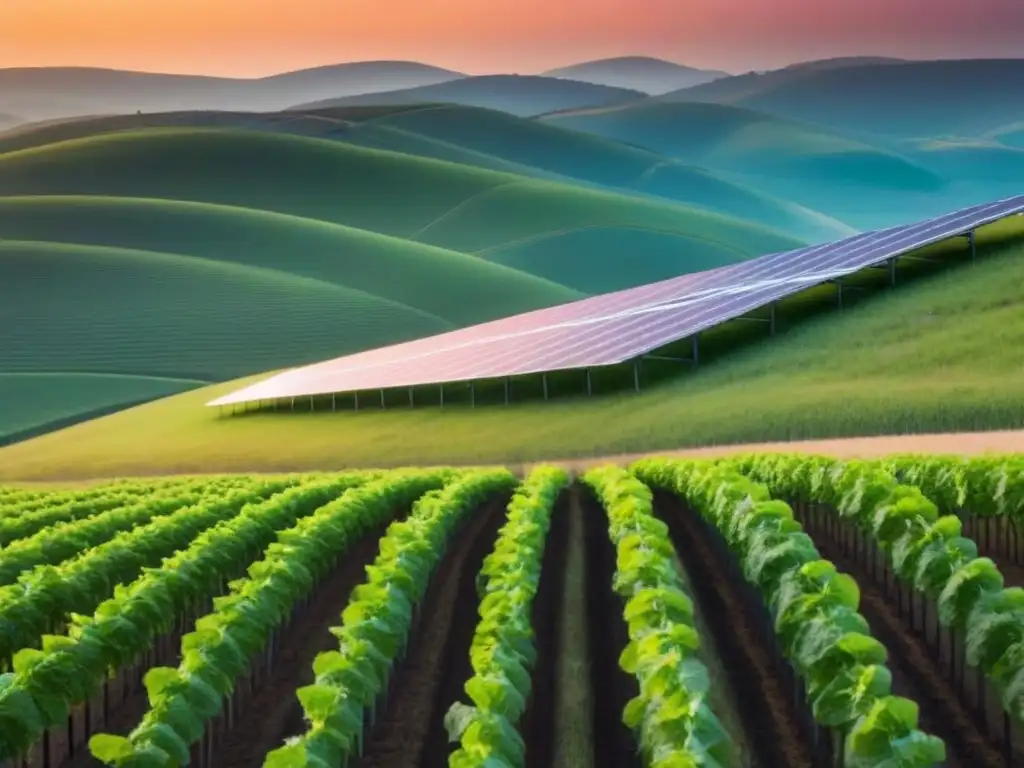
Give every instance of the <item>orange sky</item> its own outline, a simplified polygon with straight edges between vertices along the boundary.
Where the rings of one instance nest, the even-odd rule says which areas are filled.
[[[911,57],[1024,56],[1024,0],[0,0],[0,66],[89,65],[131,69],[253,76],[327,63],[373,59],[414,59],[473,73],[500,71],[531,72],[588,58],[636,53],[661,56],[692,65],[743,71],[813,58],[860,53],[900,55]]]

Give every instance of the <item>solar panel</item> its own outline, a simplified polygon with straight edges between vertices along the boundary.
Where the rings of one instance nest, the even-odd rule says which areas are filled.
[[[835,242],[762,256],[747,261],[502,319],[418,340],[372,350],[293,369],[209,402],[211,406],[271,399],[476,380],[621,363],[740,316],[812,286],[848,275],[933,243],[959,235],[1024,210],[1024,195],[971,207],[914,224],[863,233]]]

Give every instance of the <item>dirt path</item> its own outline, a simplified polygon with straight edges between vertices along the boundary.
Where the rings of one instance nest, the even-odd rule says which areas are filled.
[[[388,699],[370,732],[358,768],[447,768],[450,749],[444,724],[444,716],[449,706],[457,700],[465,700],[462,687],[471,674],[469,649],[478,619],[476,579],[484,558],[492,550],[498,531],[505,519],[504,511],[509,499],[505,494],[477,511],[451,544],[423,600],[419,624],[411,634],[407,656],[396,668]]]
[[[742,577],[729,554],[697,516],[671,495],[659,493],[654,497],[659,517],[667,524],[677,553],[691,577],[692,595],[711,633],[714,644],[722,658],[722,667],[728,671],[728,688],[741,693],[735,703],[751,750],[752,764],[756,768],[812,768],[819,763],[809,748],[812,738],[805,713],[794,708],[793,699],[778,671],[784,662],[762,639],[763,618],[756,615],[742,592]]]
[[[236,711],[232,720],[239,726],[225,730],[213,747],[211,765],[226,768],[244,768],[261,765],[266,753],[282,745],[286,737],[303,731],[303,713],[295,694],[296,689],[313,682],[312,661],[318,653],[337,648],[337,640],[328,629],[337,624],[354,588],[365,580],[365,567],[377,557],[380,538],[387,527],[382,525],[362,538],[345,556],[343,563],[317,587],[309,603],[299,610],[298,616],[280,636],[272,670],[269,675],[241,682],[236,692]],[[406,509],[394,519],[405,517]]]
[[[590,640],[590,689],[592,693],[592,732],[594,739],[593,753],[598,765],[619,768],[640,768],[641,762],[633,732],[622,722],[622,714],[629,700],[638,694],[637,680],[619,667],[618,660],[629,640],[622,599],[613,591],[612,586],[616,565],[616,551],[609,537],[609,520],[603,508],[589,491],[577,483],[572,489],[573,501],[583,508],[583,536],[585,544],[585,566],[587,633]]]
[[[534,768],[548,768],[551,764],[558,735],[555,722],[555,706],[558,694],[559,669],[557,665],[563,625],[560,613],[564,593],[570,518],[570,490],[562,492],[554,507],[542,560],[540,581],[533,601],[531,621],[537,658],[531,674],[531,694],[519,725],[519,729],[525,744],[526,764]]]
[[[842,458],[875,458],[902,453],[950,454],[969,456],[991,453],[1024,453],[1024,430],[967,433],[917,434],[844,438],[820,439],[800,441],[739,444],[668,450],[577,459],[562,459],[549,462],[530,462],[527,467],[539,463],[555,463],[575,469],[584,469],[607,463],[624,464],[650,456],[661,456],[699,458],[712,458],[742,453],[772,453],[789,452],[819,454]]]

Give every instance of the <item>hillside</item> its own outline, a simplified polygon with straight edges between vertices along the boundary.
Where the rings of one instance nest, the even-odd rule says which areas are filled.
[[[542,72],[543,76],[560,78],[635,90],[654,95],[706,83],[730,75],[724,71],[699,69],[656,58],[641,56],[626,56],[590,61]]]
[[[1024,78],[1024,59],[1001,60],[948,60],[857,65],[800,71],[785,76],[777,73],[744,76],[746,81],[730,83],[731,78],[664,95],[665,100],[727,103],[826,126],[843,131],[855,131],[879,136],[916,138],[950,136],[975,136],[1024,119],[1019,84]]]
[[[639,91],[543,76],[509,75],[490,75],[471,77],[433,85],[308,102],[295,102],[292,109],[301,111],[341,106],[369,106],[435,103],[449,103],[495,109],[519,116],[532,116],[551,111],[614,104],[643,98],[647,95]]]
[[[544,117],[545,122],[644,147],[659,153],[714,170],[722,170],[775,178],[801,179],[825,186],[855,185],[911,191],[934,191],[942,186],[943,178],[899,154],[807,124],[748,109],[710,103],[673,103],[650,99],[639,103],[608,108],[561,113]]]
[[[978,139],[925,140],[909,143],[904,152],[930,170],[945,177],[962,180],[1019,183],[1024,177],[1024,146],[1016,147],[992,140]]]
[[[0,450],[0,479],[72,478],[105,475],[460,462],[499,462],[602,455],[707,444],[833,436],[1009,428],[1024,426],[1024,378],[1020,376],[1024,336],[1024,246],[1017,245],[980,261],[868,299],[853,307],[795,327],[769,342],[750,346],[696,372],[641,393],[499,407],[397,410],[220,418],[202,404],[247,382],[237,381],[165,399]],[[979,344],[977,339],[996,339],[999,343]]]
[[[22,118],[12,114],[0,112],[0,131],[8,130],[24,122]]]
[[[139,72],[83,67],[0,68],[0,104],[27,120],[41,120],[99,113],[199,109],[271,110],[282,109],[293,103],[377,91],[430,85],[464,77],[460,73],[414,62],[382,61],[331,65],[278,74],[269,77],[249,79]]]
[[[161,127],[168,128],[241,129],[333,140],[372,149],[380,149],[530,177],[589,184],[669,199],[774,228],[806,241],[823,241],[846,236],[851,231],[839,222],[783,199],[776,199],[677,160],[595,136],[493,110],[452,105],[380,109],[359,107],[333,108],[307,113],[288,113],[184,112],[90,118],[52,124],[0,136],[0,153],[96,136],[103,133]]]
[[[10,196],[98,196],[131,199],[181,200],[277,213],[357,228],[469,254],[515,245],[523,248],[579,229],[656,231],[678,238],[670,263],[631,254],[620,275],[630,286],[774,251],[798,247],[800,240],[735,219],[660,201],[616,194],[329,141],[257,131],[158,129],[112,133],[0,155],[0,194]],[[148,242],[154,235],[107,221],[103,227],[82,223],[91,239],[80,241],[63,219],[0,220],[0,236],[16,239],[46,239],[205,255],[182,247],[166,247]],[[593,291],[586,266],[593,253],[583,248],[561,250],[556,268],[545,276],[586,294]],[[623,258],[621,250],[607,256]]]

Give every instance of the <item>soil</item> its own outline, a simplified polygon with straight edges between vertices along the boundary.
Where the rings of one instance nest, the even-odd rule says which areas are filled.
[[[1024,453],[1024,430],[986,432],[892,435],[724,445],[677,449],[576,459],[527,462],[527,468],[537,463],[548,464],[555,463],[578,471],[606,464],[625,464],[652,456],[699,458],[713,458],[745,453],[805,453],[826,455],[838,458],[877,458],[893,454],[914,453],[970,456],[991,453]]]
[[[525,743],[526,764],[534,768],[549,768],[553,758],[556,735],[555,720],[556,689],[559,677],[558,654],[561,641],[561,623],[559,614],[565,582],[566,551],[569,532],[569,508],[571,491],[564,491],[554,507],[543,556],[540,581],[533,602],[532,621],[537,659],[531,674],[532,685],[527,707],[519,724],[519,729]]]
[[[778,652],[764,642],[766,616],[751,609],[756,606],[746,593],[748,588],[728,551],[698,516],[671,494],[655,493],[655,506],[660,518],[668,525],[672,542],[691,579],[691,595],[712,636],[713,643],[729,676],[729,688],[742,694],[734,704],[748,740],[754,768],[812,768],[825,762],[821,757],[817,761],[808,746],[813,743],[813,734],[802,729],[800,723],[809,722],[805,711],[798,711],[779,671],[786,664]]]
[[[368,735],[362,759],[356,763],[357,768],[447,768],[449,754],[457,745],[449,743],[443,719],[450,705],[459,700],[466,701],[463,686],[472,674],[469,650],[478,619],[477,575],[487,554],[492,550],[498,531],[506,519],[504,511],[509,499],[504,496],[487,504],[473,516],[449,547],[424,597],[419,624],[412,632],[406,658],[396,669],[387,703],[379,709],[380,716]]]
[[[919,727],[922,731],[942,737],[947,746],[946,768],[1008,768],[999,750],[983,733],[934,659],[923,638],[913,630],[906,618],[901,618],[892,598],[886,599],[881,587],[872,577],[870,572],[821,531],[815,528],[806,528],[822,557],[834,563],[839,570],[853,576],[861,590],[860,612],[868,622],[873,636],[885,646],[889,653],[887,665],[893,676],[893,693],[914,700],[920,706]]]
[[[365,568],[377,557],[379,540],[387,527],[383,525],[365,536],[345,557],[343,563],[318,586],[311,600],[280,636],[272,670],[267,678],[257,679],[255,685],[243,680],[236,691],[235,723],[252,723],[253,727],[230,728],[213,748],[211,765],[221,768],[261,767],[267,752],[280,747],[285,738],[304,730],[302,709],[296,697],[295,689],[313,682],[312,661],[318,653],[337,648],[337,640],[328,629],[339,623],[341,614],[348,602],[351,591],[365,580]]]
[[[640,768],[641,762],[634,735],[622,721],[622,714],[627,704],[639,691],[636,679],[622,670],[618,664],[619,657],[629,641],[627,627],[623,617],[624,602],[611,588],[616,566],[616,550],[609,537],[609,520],[603,508],[588,490],[576,484],[571,491],[583,508],[584,538],[586,545],[585,579],[587,586],[587,622],[591,648],[591,674],[590,689],[593,693],[593,714],[594,754],[602,767],[615,768]]]

